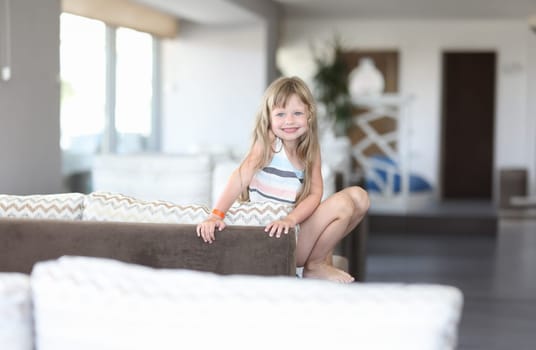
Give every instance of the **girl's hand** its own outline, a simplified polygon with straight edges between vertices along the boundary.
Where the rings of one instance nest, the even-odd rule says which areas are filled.
[[[220,232],[226,227],[225,223],[219,218],[210,217],[201,223],[197,225],[196,232],[197,232],[197,236],[202,238],[205,243],[212,243],[215,239],[215,234],[214,234],[216,227]]]
[[[288,234],[289,230],[290,229],[295,227],[296,223],[293,219],[288,216],[282,219],[278,220],[277,220],[269,224],[265,227],[265,232],[268,232],[270,237],[272,237],[275,235],[278,239],[280,237],[282,233],[287,234]]]

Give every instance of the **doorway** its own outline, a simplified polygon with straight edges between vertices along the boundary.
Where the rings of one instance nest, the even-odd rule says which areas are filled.
[[[443,69],[442,124],[441,191],[443,199],[468,199],[491,200],[493,184],[494,132],[495,104],[496,69],[496,52],[443,52]]]

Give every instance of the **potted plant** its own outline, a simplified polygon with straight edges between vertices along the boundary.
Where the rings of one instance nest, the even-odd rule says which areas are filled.
[[[333,54],[328,57],[316,54],[314,58],[317,69],[313,79],[315,86],[315,91],[318,101],[324,105],[327,116],[333,122],[335,134],[339,136],[346,136],[348,127],[349,127],[352,114],[352,105],[348,85],[348,70],[342,56],[342,47],[339,39],[337,36],[334,41],[329,44]]]

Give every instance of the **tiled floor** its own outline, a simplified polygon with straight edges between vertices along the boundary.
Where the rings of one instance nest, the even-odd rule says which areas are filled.
[[[371,232],[369,236],[367,266],[367,281],[389,281],[439,283],[457,286],[464,294],[464,307],[459,336],[459,349],[464,350],[484,349],[489,350],[502,349],[531,350],[536,349],[536,219],[500,219],[498,233],[457,235],[437,234],[432,231],[416,234],[411,232],[379,233]]]

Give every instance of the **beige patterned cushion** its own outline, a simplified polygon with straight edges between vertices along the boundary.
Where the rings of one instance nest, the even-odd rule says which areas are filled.
[[[196,224],[202,221],[210,214],[206,207],[198,205],[179,205],[165,201],[146,201],[116,193],[102,192],[94,192],[86,196],[85,207],[83,216],[83,220],[88,221],[110,221],[133,222],[171,223],[190,224]]]
[[[236,204],[227,211],[225,219],[225,223],[229,225],[263,226],[267,225],[271,222],[285,217],[292,210],[292,206],[289,205],[270,202],[257,203],[251,202]]]
[[[79,193],[66,193],[64,194],[36,195],[19,196],[11,195],[0,195],[0,217],[31,218],[62,219],[63,220],[81,220],[83,211],[84,195]]]
[[[198,205],[180,205],[165,201],[146,201],[116,193],[104,192],[94,192],[86,196],[83,220],[88,221],[110,221],[133,222],[171,223],[190,224],[197,224],[206,219],[210,212],[207,207]],[[288,205],[269,202],[263,203],[247,203],[235,204],[226,214],[225,223],[229,225],[260,226],[264,226],[273,221],[285,217],[293,208]]]

